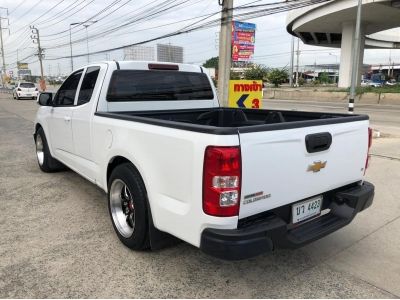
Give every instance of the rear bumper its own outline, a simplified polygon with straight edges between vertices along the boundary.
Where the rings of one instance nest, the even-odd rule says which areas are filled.
[[[36,98],[38,96],[38,92],[36,91],[34,92],[17,92],[18,97],[23,98]]]
[[[276,215],[271,215],[263,220],[259,220],[250,225],[236,229],[228,230],[206,228],[202,233],[200,248],[203,252],[216,257],[229,260],[238,260],[252,257],[275,248],[297,248],[323,237],[345,226],[351,222],[357,213],[369,207],[372,203],[374,195],[374,187],[371,183],[365,182],[363,184],[335,192],[331,197],[329,206],[330,212],[320,217],[296,227],[292,227],[283,219]]]

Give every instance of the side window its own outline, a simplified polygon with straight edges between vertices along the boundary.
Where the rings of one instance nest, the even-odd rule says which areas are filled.
[[[79,70],[74,73],[70,75],[62,85],[58,91],[54,99],[54,102],[56,106],[70,106],[74,105],[74,101],[80,79],[83,72],[83,70]]]
[[[77,105],[81,105],[90,101],[99,73],[100,69],[100,67],[88,67],[86,71],[85,75],[82,82],[78,98],[78,102]]]

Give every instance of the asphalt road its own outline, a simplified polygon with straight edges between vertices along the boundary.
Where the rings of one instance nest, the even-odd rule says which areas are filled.
[[[236,262],[223,261],[207,256],[194,247],[184,243],[156,252],[134,252],[123,246],[115,235],[108,215],[106,197],[103,192],[71,171],[49,174],[42,173],[37,166],[32,136],[33,120],[37,107],[33,100],[15,101],[8,96],[0,95],[0,216],[0,298],[82,298],[140,298],[175,297],[250,298],[256,297],[269,298],[303,297],[356,298],[400,298],[400,205],[398,200],[400,176],[400,160],[374,156],[367,178],[376,185],[376,198],[372,207],[358,215],[350,225],[331,235],[298,250],[280,250],[247,260]],[[374,154],[398,155],[400,139],[394,135],[374,140]],[[388,120],[393,130],[400,128],[397,115],[388,113]]]

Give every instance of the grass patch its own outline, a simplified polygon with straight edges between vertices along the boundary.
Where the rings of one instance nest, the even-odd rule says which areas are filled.
[[[356,90],[356,94],[358,95],[366,93],[400,93],[400,85],[395,85],[397,86],[393,86],[373,87],[369,86],[365,87],[358,87]],[[332,92],[345,92],[349,93],[350,92],[350,88],[345,89],[341,88],[343,89],[330,89],[327,91]]]

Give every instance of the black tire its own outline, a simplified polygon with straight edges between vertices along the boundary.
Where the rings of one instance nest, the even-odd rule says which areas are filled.
[[[41,127],[39,127],[35,135],[35,142],[37,158],[39,167],[43,172],[47,172],[47,173],[59,171],[65,169],[65,166],[60,162],[54,158],[52,156],[49,150],[46,137],[44,131]],[[41,160],[39,157],[38,151],[40,151],[40,142],[41,140],[42,146],[43,157]]]
[[[149,228],[148,205],[147,195],[144,184],[139,173],[133,165],[129,163],[123,163],[115,168],[112,172],[108,182],[108,205],[110,217],[115,231],[118,237],[123,244],[129,248],[135,250],[144,250],[149,248]],[[123,220],[120,219],[121,223],[116,224],[118,221],[115,211],[118,200],[121,202],[121,211],[124,211],[122,190],[118,195],[118,189],[112,185],[121,184],[121,182],[126,185],[131,196],[132,205],[134,209],[132,213],[134,218],[133,227],[133,231],[130,235],[127,233],[123,234],[123,230],[119,229]],[[127,217],[124,226],[129,225],[127,215],[123,215]],[[116,199],[116,195],[120,198]]]
[[[12,95],[14,100],[16,99],[14,92]]]

